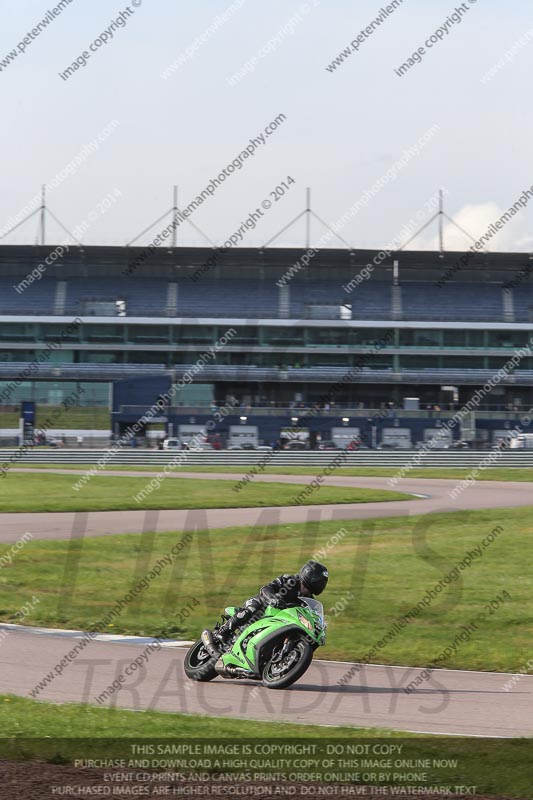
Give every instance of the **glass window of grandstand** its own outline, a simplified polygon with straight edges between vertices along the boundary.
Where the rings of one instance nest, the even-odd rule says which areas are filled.
[[[349,370],[350,368],[359,366],[363,369],[375,369],[380,370],[385,369],[389,369],[393,367],[393,356],[378,356],[373,354],[371,358],[367,358],[362,354],[354,354],[349,356],[341,354],[331,354],[327,353],[321,354],[310,354],[305,356],[305,361],[308,366],[339,366]]]
[[[485,360],[486,362],[486,368],[492,371],[497,371],[505,366],[508,362],[508,358],[504,357],[489,357]]]
[[[80,332],[81,326],[73,326],[71,330],[68,330],[69,325],[61,324],[42,324],[36,328],[38,329],[36,339],[38,341],[51,341],[57,338],[69,342],[77,342],[80,338]]]
[[[401,329],[399,338],[400,346],[417,347],[441,347],[442,343],[442,333],[440,330],[410,329]]]
[[[467,330],[465,331],[467,338],[467,345],[471,347],[483,347],[485,344],[485,330]]]
[[[352,359],[354,366],[360,366],[364,369],[392,369],[394,365],[394,356],[380,355],[371,354],[371,357],[367,357],[363,354],[358,355],[354,355]]]
[[[528,345],[531,336],[531,332],[520,330],[489,330],[487,333],[488,342],[487,343],[489,348],[518,348]]]
[[[443,347],[451,348],[460,347],[465,347],[471,343],[467,341],[467,331],[459,329],[448,329],[441,332],[442,338],[442,343]],[[483,346],[483,337],[481,337],[481,344],[478,346]]]
[[[463,356],[444,356],[440,359],[442,368],[453,369],[485,369],[485,359],[480,356],[471,356],[465,355]]]
[[[231,338],[231,345],[258,345],[258,328],[254,326],[244,326],[235,328],[236,332]],[[226,332],[220,328],[219,335],[220,337]]]
[[[352,335],[352,329],[348,328],[329,328],[320,327],[316,328],[309,328],[306,332],[307,346],[328,346],[345,347],[356,341],[356,335]],[[356,334],[355,330],[353,333]]]
[[[426,356],[416,355],[410,356],[402,355],[400,359],[401,370],[434,369],[485,369],[485,358],[473,356]]]
[[[278,352],[270,353],[266,352],[266,353],[255,354],[256,362],[259,366],[266,367],[280,368],[282,367],[292,366],[295,361],[302,364],[303,357],[297,354],[285,353],[276,353]]]
[[[503,358],[495,357],[490,357],[486,359],[487,363],[487,368],[495,372],[509,364],[510,355]],[[533,359],[524,357],[518,363],[511,371],[522,370],[528,370],[532,368]]]
[[[34,341],[36,338],[34,325],[30,323],[4,323],[0,331],[0,340],[13,342],[18,341]]]
[[[441,330],[442,338],[442,346],[449,348],[460,347],[481,348],[485,346],[485,330],[448,329]]]
[[[168,325],[128,325],[127,338],[129,342],[143,344],[168,344],[170,338]]]
[[[124,353],[117,351],[83,351],[79,353],[79,363],[90,363],[113,364],[119,364],[124,362]]]
[[[124,326],[118,325],[99,325],[101,324],[89,325],[87,324],[83,326],[82,333],[82,341],[91,342],[103,342],[101,343],[113,342],[122,343],[124,340]]]
[[[214,326],[194,325],[183,325],[174,329],[174,340],[177,344],[190,345],[202,344],[211,345],[217,341],[216,329]]]
[[[306,364],[310,366],[340,366],[348,369],[351,365],[351,359],[342,354],[334,354],[324,353],[322,354],[311,354],[305,357]]]
[[[169,353],[165,350],[147,351],[137,351],[129,350],[124,353],[124,363],[137,364],[161,365],[168,368],[173,366],[173,362],[180,359],[175,359],[175,354]],[[118,359],[122,354],[117,354],[117,358],[117,363],[121,363]],[[190,358],[191,363],[196,359]],[[185,361],[189,362],[188,356]]]
[[[256,367],[264,365],[261,362],[261,354],[241,352],[232,352],[227,354],[227,364],[234,366],[240,366],[240,365]]]
[[[36,356],[36,351],[30,350],[8,350],[4,351],[0,351],[0,362],[16,363],[31,362]]]
[[[352,343],[358,345],[373,345],[385,338],[387,342],[390,342],[390,346],[392,346],[394,342],[394,331],[390,329],[378,328],[361,328],[359,329],[352,329],[351,332]],[[384,347],[388,346],[386,343]]]
[[[29,381],[22,383],[13,390],[9,400],[9,406],[16,406],[23,401],[33,401],[39,404],[48,405],[57,404],[80,388],[84,391],[80,393],[75,405],[94,407],[99,406],[107,408],[109,401],[109,382],[83,382],[65,381],[59,382],[53,381]],[[9,381],[0,382],[0,394],[11,385]],[[96,422],[90,426],[96,428],[101,424],[101,419]],[[88,421],[92,423],[90,416]]]
[[[304,345],[304,329],[299,327],[288,327],[275,327],[271,328],[267,327],[262,330],[262,344],[268,346],[273,346]]]
[[[182,351],[178,350],[170,353],[169,360],[170,366],[177,365],[192,365],[199,361],[206,351],[204,350],[190,350]],[[226,365],[230,363],[229,359],[231,354],[226,351],[214,351],[213,358],[209,358],[205,363],[205,367],[214,366]],[[164,353],[159,352],[160,360],[164,361]]]
[[[437,356],[428,356],[414,355],[412,356],[400,355],[400,369],[405,370],[414,370],[423,369],[440,368],[441,366],[440,362],[441,358]]]

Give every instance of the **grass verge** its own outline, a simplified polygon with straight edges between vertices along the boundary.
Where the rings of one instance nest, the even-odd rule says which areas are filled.
[[[225,605],[240,603],[275,575],[296,570],[302,562],[315,555],[328,565],[331,580],[323,600],[329,624],[327,646],[319,652],[322,658],[357,661],[378,645],[373,663],[433,666],[439,654],[481,613],[487,617],[467,641],[462,640],[440,667],[519,672],[527,658],[533,633],[533,601],[528,557],[533,531],[531,507],[485,511],[445,513],[416,517],[324,522],[310,520],[307,524],[273,525],[266,517],[253,528],[229,528],[217,531],[197,530],[173,561],[170,549],[184,534],[152,533],[79,539],[71,541],[35,541],[27,543],[0,572],[0,617],[2,621],[90,630],[144,577],[147,586],[114,619],[109,632],[159,635],[174,638],[195,639],[202,628],[213,623]],[[435,595],[399,632],[391,633],[396,622],[420,603],[430,589]],[[481,551],[464,570],[454,569],[467,553]],[[22,617],[20,611],[34,595],[40,600]],[[505,591],[511,596],[492,609],[489,604]],[[492,542],[484,549],[481,542],[500,527]],[[160,574],[147,579],[158,561]],[[0,556],[9,551],[9,546],[0,547]]]
[[[45,405],[37,404],[36,428],[45,423],[48,418],[56,418],[61,413],[61,419],[58,427],[68,430],[96,429],[106,431],[110,429],[110,414],[107,407],[89,406],[70,406],[67,414],[63,405]],[[0,413],[0,427],[19,429],[20,412],[18,411]]]
[[[116,708],[102,708],[79,704],[56,704],[32,700],[11,695],[0,695],[0,703],[2,718],[2,732],[0,740],[10,737],[39,738],[48,736],[60,738],[83,738],[170,737],[268,737],[283,738],[287,736],[302,737],[319,737],[324,735],[324,727],[317,725],[303,725],[277,722],[247,721],[241,719],[149,711],[137,712]],[[404,734],[383,729],[340,727],[328,727],[328,735],[341,736],[406,736]]]
[[[53,765],[68,765],[75,759],[133,759],[131,741],[135,740],[145,746],[153,741],[154,753],[165,752],[156,748],[182,743],[188,739],[208,743],[216,739],[228,747],[237,742],[246,744],[253,749],[256,742],[262,748],[267,740],[278,740],[287,744],[303,742],[316,743],[319,765],[313,772],[324,771],[323,759],[328,742],[368,745],[370,759],[376,757],[371,748],[378,747],[383,760],[384,747],[398,747],[393,757],[413,763],[417,759],[429,760],[430,767],[425,769],[426,780],[417,782],[428,786],[445,785],[474,787],[475,795],[533,799],[530,769],[532,744],[528,739],[504,740],[409,735],[388,730],[300,725],[174,714],[148,711],[143,713],[114,709],[98,709],[82,705],[67,704],[59,706],[1,694],[2,736],[0,740],[0,758],[19,760],[41,759]],[[65,766],[64,771],[59,766],[46,778],[58,784],[63,773],[70,783],[85,782],[82,769],[76,776]],[[293,756],[288,758],[283,772],[301,772]],[[405,779],[393,782],[404,786],[413,783],[407,775],[417,770],[404,768],[395,772],[407,773]],[[39,762],[32,761],[26,765],[29,772],[39,769]],[[220,772],[215,765],[215,757],[210,756],[211,772]],[[160,755],[147,761],[155,765],[163,759]],[[224,771],[243,773],[242,766]],[[325,784],[315,782],[317,790]],[[409,795],[405,789],[396,794]],[[304,794],[311,794],[312,785]],[[376,779],[374,786],[384,782]],[[297,787],[294,796],[300,796]]]
[[[476,480],[487,481],[510,481],[533,482],[533,468],[499,467],[489,467],[479,473]],[[405,479],[418,478],[464,479],[470,475],[472,468],[424,468],[420,467],[409,471],[406,475]],[[335,475],[357,477],[394,477],[398,472],[399,468],[341,467],[335,471]],[[199,464],[194,466],[184,467],[174,470],[176,474],[180,472],[199,472],[232,474],[240,477],[244,475],[252,468],[252,464],[245,466],[216,466]],[[320,471],[320,467],[287,466],[276,467],[268,466],[258,474],[309,475],[315,475]],[[89,470],[95,465],[85,464],[30,464],[22,465],[29,468],[46,470],[55,469],[68,469],[74,472]],[[161,470],[161,466],[146,466],[114,465],[110,463],[101,471],[152,472],[157,472]]]
[[[413,499],[407,495],[394,491],[326,486],[321,486],[297,503],[296,498],[305,488],[305,484],[257,483],[239,493],[232,491],[233,481],[218,480],[170,479],[163,481],[160,486],[138,502],[134,499],[149,483],[147,478],[133,477],[95,476],[78,490],[74,491],[75,482],[70,475],[23,473],[10,473],[1,486],[5,490],[0,498],[0,512],[103,511],[137,509],[187,509],[253,507],[378,502]]]

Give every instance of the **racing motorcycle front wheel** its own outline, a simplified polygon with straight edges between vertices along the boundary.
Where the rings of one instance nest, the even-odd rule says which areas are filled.
[[[273,651],[262,672],[262,682],[265,687],[275,689],[284,689],[296,682],[307,670],[311,663],[313,655],[313,648],[305,639],[300,638],[290,641],[280,641]]]
[[[192,680],[204,682],[214,679],[217,675],[215,668],[216,659],[212,658],[207,651],[201,639],[193,644],[186,655],[184,663],[184,669],[187,676]]]

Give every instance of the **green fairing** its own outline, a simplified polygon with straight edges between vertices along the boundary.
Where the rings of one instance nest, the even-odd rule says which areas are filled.
[[[257,662],[257,654],[262,644],[271,634],[297,629],[307,635],[309,642],[314,648],[325,644],[326,634],[322,605],[316,601],[311,601],[317,610],[307,606],[278,609],[268,606],[260,619],[248,625],[235,641],[230,651],[221,656],[224,666],[232,665],[255,672],[260,672],[260,667]],[[230,607],[224,609],[229,616],[235,615],[236,608]],[[246,639],[248,640],[244,651],[242,646]]]

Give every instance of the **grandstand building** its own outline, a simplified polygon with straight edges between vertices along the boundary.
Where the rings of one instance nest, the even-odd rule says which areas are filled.
[[[533,281],[530,254],[506,253],[474,254],[403,251],[389,255],[367,250],[234,249],[222,251],[205,248],[72,247],[52,260],[50,246],[0,246],[0,411],[26,400],[56,404],[77,385],[83,385],[85,404],[107,404],[114,383],[113,430],[117,433],[168,387],[189,376],[160,417],[175,436],[183,425],[201,424],[210,417],[210,408],[230,403],[232,410],[216,428],[224,439],[235,425],[257,426],[260,441],[271,443],[303,416],[312,441],[358,430],[370,447],[394,437],[411,444],[423,440],[502,368],[508,372],[476,406],[475,427],[456,435],[489,442],[533,404]],[[230,331],[229,340],[204,357]],[[311,416],[301,410],[316,407],[321,411]],[[122,379],[140,379],[132,383],[116,385]]]

